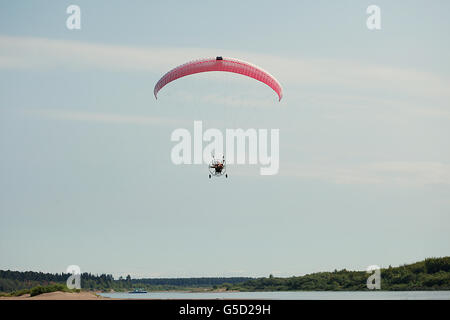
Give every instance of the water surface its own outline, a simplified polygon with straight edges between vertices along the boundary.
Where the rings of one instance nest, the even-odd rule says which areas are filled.
[[[345,291],[293,291],[283,292],[278,291],[274,292],[184,292],[150,292],[143,294],[115,293],[101,293],[102,296],[107,297],[125,299],[259,299],[282,300],[450,300],[450,291],[355,291],[351,292]]]

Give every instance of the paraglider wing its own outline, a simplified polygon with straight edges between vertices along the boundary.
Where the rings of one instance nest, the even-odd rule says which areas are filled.
[[[154,88],[154,94],[157,99],[157,93],[167,84],[177,79],[188,75],[205,72],[214,71],[219,71],[230,72],[244,75],[264,83],[274,90],[277,94],[280,102],[283,95],[281,85],[272,75],[260,68],[252,64],[237,59],[221,57],[214,58],[208,58],[191,61],[175,68],[165,74],[157,83]]]

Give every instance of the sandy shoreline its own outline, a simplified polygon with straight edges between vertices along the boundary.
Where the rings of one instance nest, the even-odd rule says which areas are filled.
[[[0,300],[114,300],[113,298],[109,298],[98,295],[96,292],[85,292],[73,293],[57,291],[56,292],[46,293],[42,294],[32,297],[28,294],[16,297],[0,297]]]
[[[21,296],[7,297],[0,296],[0,301],[3,300],[129,300],[126,298],[113,298],[105,297],[100,295],[101,291],[84,291],[77,293],[64,292],[60,291],[55,291],[57,292],[46,293],[31,297],[30,294],[25,294]],[[224,292],[227,290],[221,289],[216,289],[218,290],[209,291],[207,292],[217,293]],[[191,291],[183,291],[181,292],[196,293],[206,292],[204,291],[197,291],[193,290]],[[150,298],[138,299],[141,300],[154,300],[156,299]],[[234,290],[229,290],[226,292],[238,292],[240,291]],[[177,290],[173,290],[173,292],[180,292]],[[171,292],[171,290],[163,292]],[[135,300],[135,298],[132,299]]]

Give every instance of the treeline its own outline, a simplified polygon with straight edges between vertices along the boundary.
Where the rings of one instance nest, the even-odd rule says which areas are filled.
[[[253,279],[248,277],[212,278],[202,277],[204,278],[167,278],[133,279],[128,275],[125,278],[121,277],[115,281],[113,276],[108,274],[96,275],[89,273],[82,273],[81,278],[81,287],[83,290],[120,291],[132,290],[136,288],[140,288],[148,290],[175,290],[197,288],[210,288],[219,286],[225,283],[236,284]],[[61,273],[54,274],[28,271],[24,272],[7,270],[7,271],[0,270],[0,292],[13,292],[23,290],[29,290],[35,287],[41,286],[48,286],[60,284],[64,285],[71,274]]]
[[[29,289],[41,286],[49,286],[59,284],[65,285],[67,280],[71,274],[63,273],[48,273],[28,271],[24,272],[7,270],[8,271],[0,270],[0,292],[10,292]],[[112,275],[108,275],[104,274],[100,275],[94,275],[90,273],[82,273],[81,278],[81,287],[86,289],[95,290],[102,290],[106,289],[126,287],[127,283],[121,283],[123,282],[116,283]]]
[[[207,277],[202,277],[200,278],[165,278],[133,279],[132,282],[135,285],[167,285],[171,286],[192,287],[212,287],[222,285],[226,283],[231,284],[236,284],[244,282],[253,279],[249,277],[213,277],[215,278]]]
[[[351,291],[368,290],[366,285],[369,274],[364,271],[348,271],[344,269],[343,270],[331,272],[321,272],[298,277],[282,278],[273,277],[253,279],[240,284],[225,284],[221,287],[227,290],[252,291],[341,291],[339,290]],[[404,291],[423,290],[450,290],[450,257],[445,257],[441,258],[430,258],[423,261],[398,267],[393,267],[383,268],[380,270],[381,282],[381,290],[400,290]]]
[[[335,291],[344,290],[351,291],[368,290],[366,284],[369,274],[364,271],[349,271],[344,269],[339,271],[314,273],[309,275],[285,278],[271,277],[265,278],[232,277],[228,278],[219,277],[213,278],[166,278],[132,279],[129,275],[115,280],[111,274],[94,275],[86,272],[81,275],[81,290],[124,291],[140,288],[150,291],[160,290],[213,289],[220,289],[246,291],[311,291],[330,290]],[[381,268],[381,290],[450,290],[450,256],[441,258],[431,258],[412,264],[395,267]],[[55,274],[29,271],[25,272],[0,270],[0,292],[8,293],[23,290],[29,290],[35,287],[53,286],[59,284],[65,285],[70,274],[61,273]]]

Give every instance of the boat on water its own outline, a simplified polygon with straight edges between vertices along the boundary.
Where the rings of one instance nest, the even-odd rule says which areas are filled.
[[[127,292],[131,294],[147,293],[147,291],[140,289],[135,289],[132,291]]]

